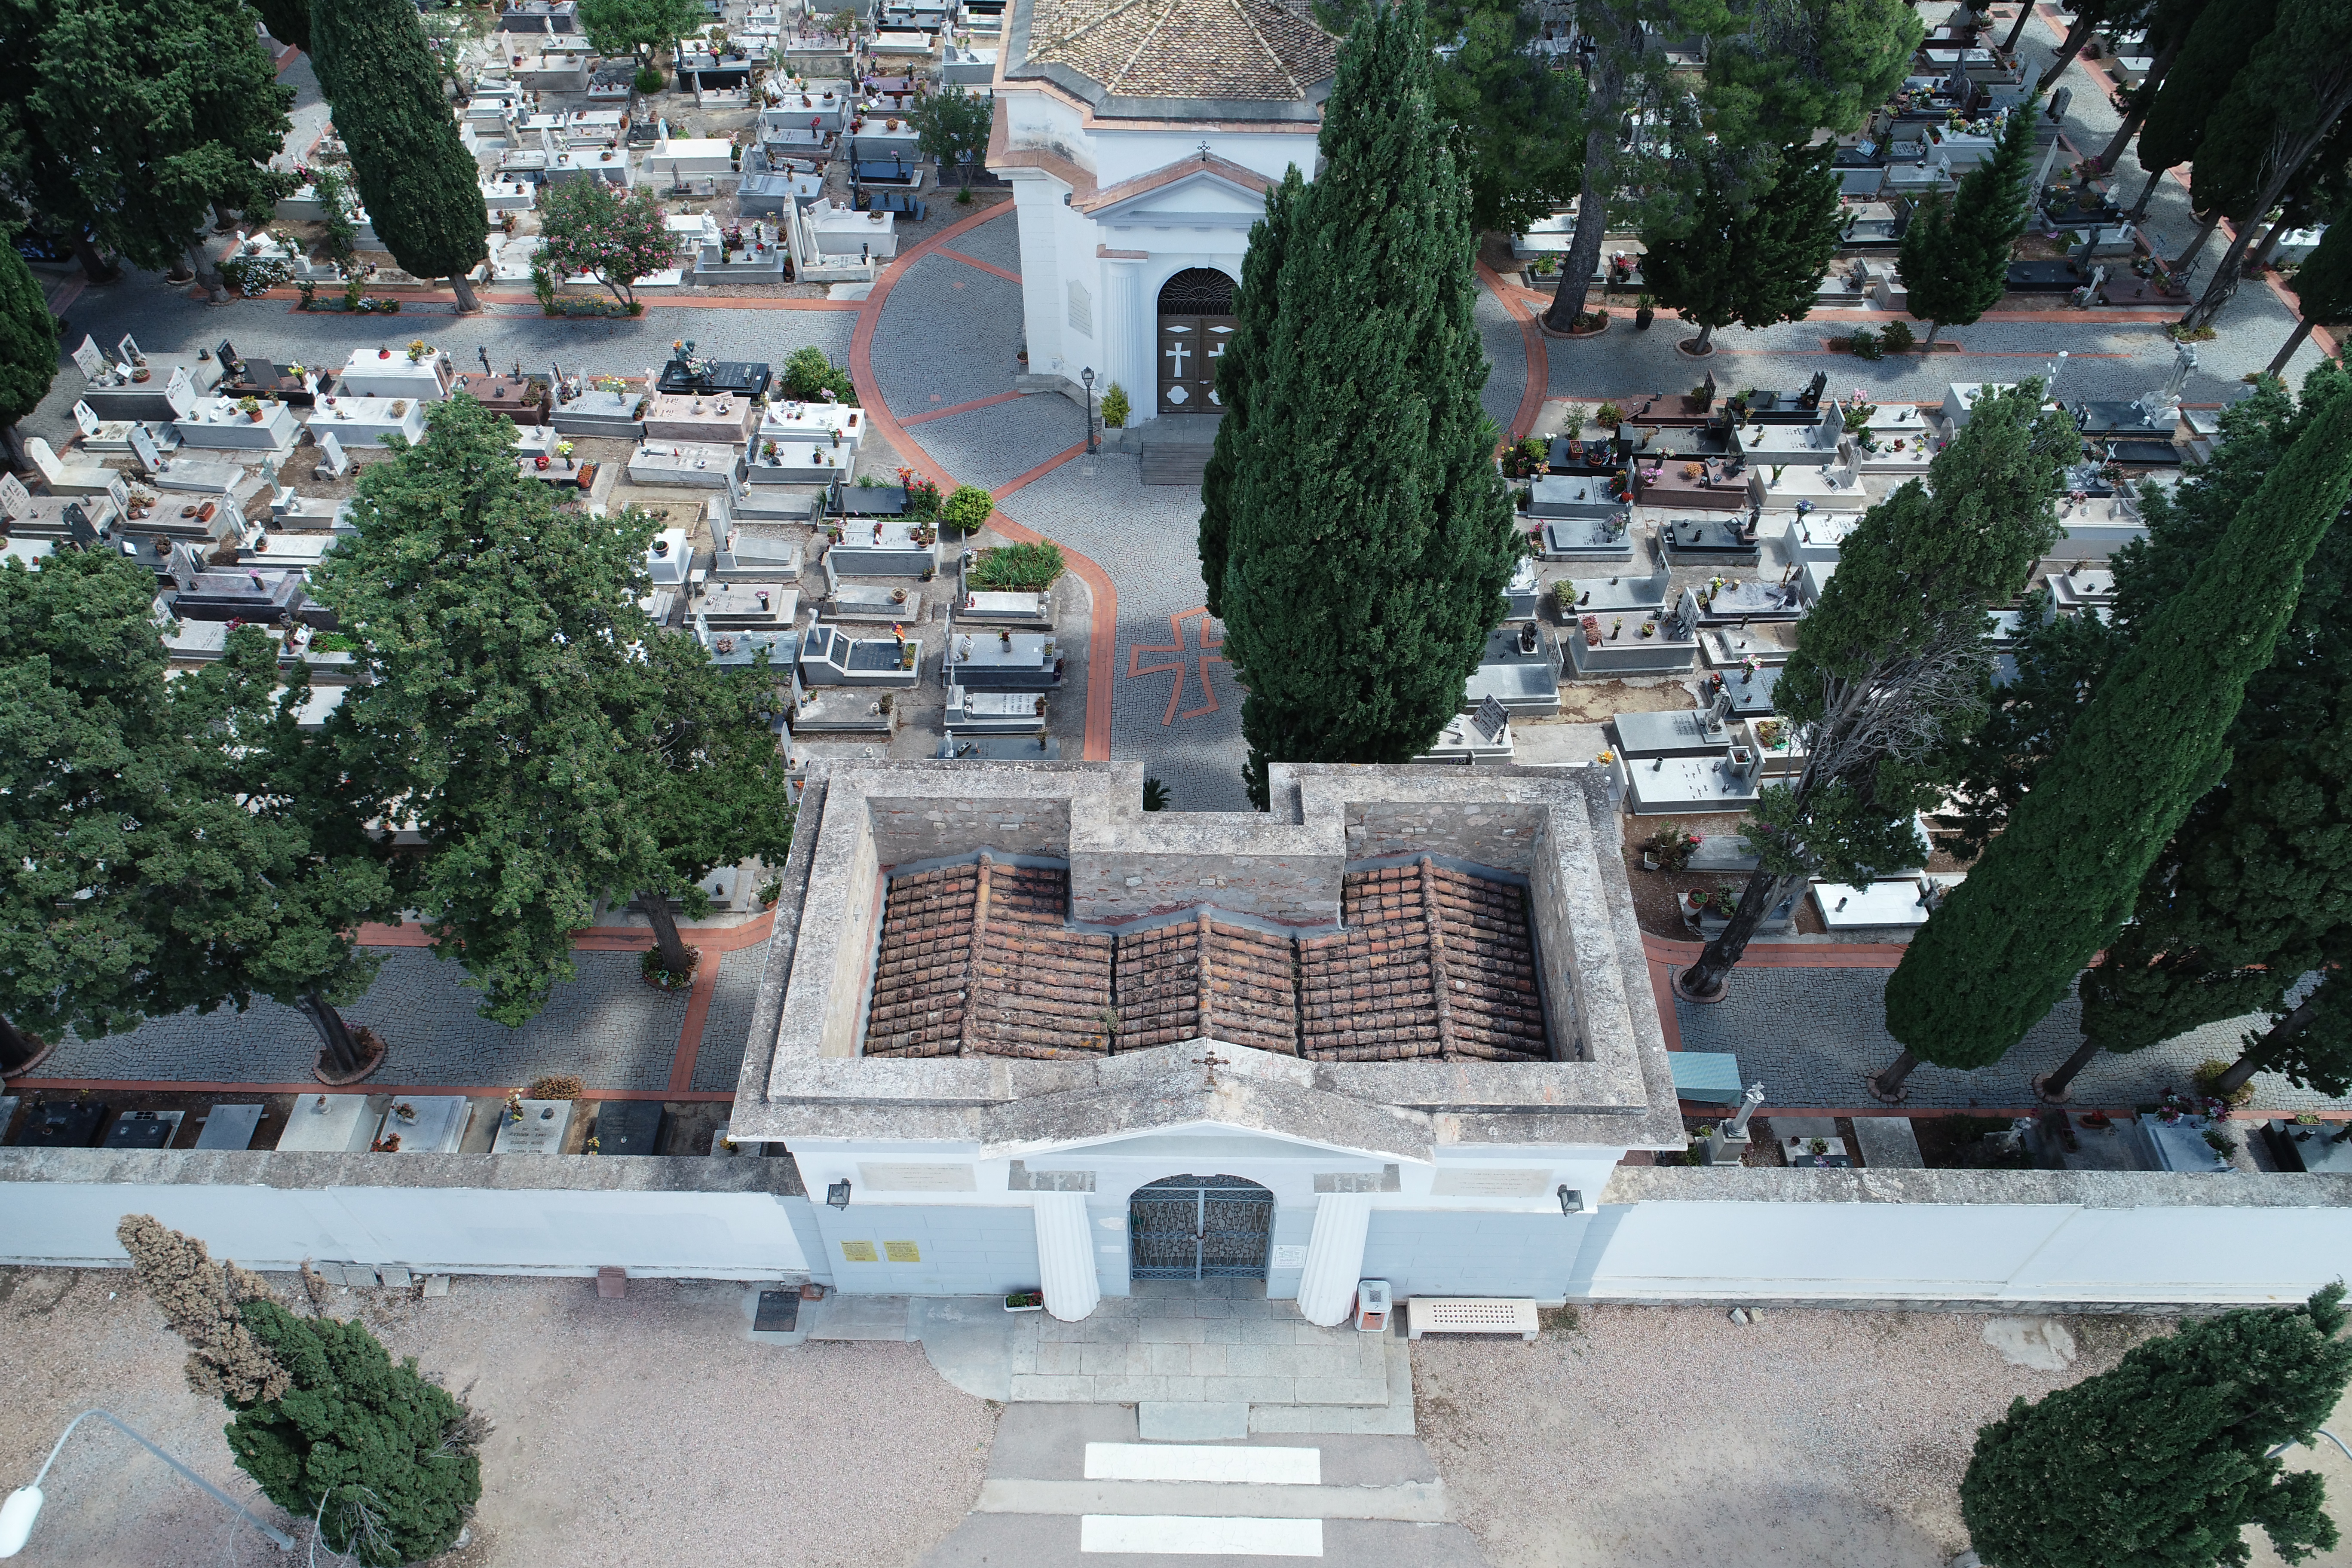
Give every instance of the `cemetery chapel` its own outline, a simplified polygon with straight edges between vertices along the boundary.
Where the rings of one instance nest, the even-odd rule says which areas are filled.
[[[1251,225],[1263,215],[1265,195],[1294,163],[1312,178],[1321,105],[1333,85],[1337,42],[1314,24],[1306,0],[1015,0],[997,82],[988,167],[1013,184],[1021,240],[1025,334],[1031,375],[1076,382],[1092,368],[1097,395],[1116,382],[1127,392],[1135,421],[1215,413],[1214,364],[1233,330],[1233,299]]]

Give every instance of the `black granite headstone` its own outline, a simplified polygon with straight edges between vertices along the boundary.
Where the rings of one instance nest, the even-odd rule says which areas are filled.
[[[656,1152],[664,1117],[662,1103],[649,1100],[614,1100],[600,1103],[595,1131],[599,1155],[654,1155]]]
[[[32,1147],[85,1148],[95,1146],[110,1109],[104,1102],[48,1103],[29,1110],[16,1142],[20,1146]]]
[[[759,1292],[753,1331],[783,1333],[796,1331],[800,1296],[797,1289],[777,1289]]]
[[[173,1129],[173,1122],[142,1112],[131,1112],[118,1119],[106,1133],[100,1146],[110,1150],[161,1150],[169,1147]]]

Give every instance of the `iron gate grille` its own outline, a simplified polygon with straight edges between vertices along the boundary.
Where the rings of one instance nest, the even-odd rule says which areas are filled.
[[[1274,1202],[1272,1193],[1259,1184],[1236,1177],[1184,1175],[1158,1181],[1136,1192],[1130,1205],[1131,1279],[1194,1280],[1212,1278],[1264,1278],[1268,1255]]]

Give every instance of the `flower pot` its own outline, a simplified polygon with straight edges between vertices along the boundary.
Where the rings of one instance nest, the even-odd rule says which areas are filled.
[[[388,349],[379,349],[379,360],[388,360],[391,356],[391,351]]]
[[[144,366],[134,367],[131,373],[131,378],[134,383],[146,383],[152,379],[152,371]]]
[[[538,456],[534,459],[536,469],[543,471],[550,466],[550,459],[544,456]]]

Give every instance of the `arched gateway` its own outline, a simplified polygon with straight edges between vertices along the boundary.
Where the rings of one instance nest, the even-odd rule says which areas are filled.
[[[1130,1279],[1194,1280],[1214,1278],[1265,1279],[1275,1197],[1267,1187],[1236,1176],[1184,1174],[1160,1179],[1137,1190],[1129,1200]]]
[[[1173,274],[1160,290],[1158,302],[1157,349],[1160,414],[1214,413],[1220,408],[1214,385],[1215,364],[1234,330],[1233,279],[1224,272],[1210,268],[1190,268]]]

